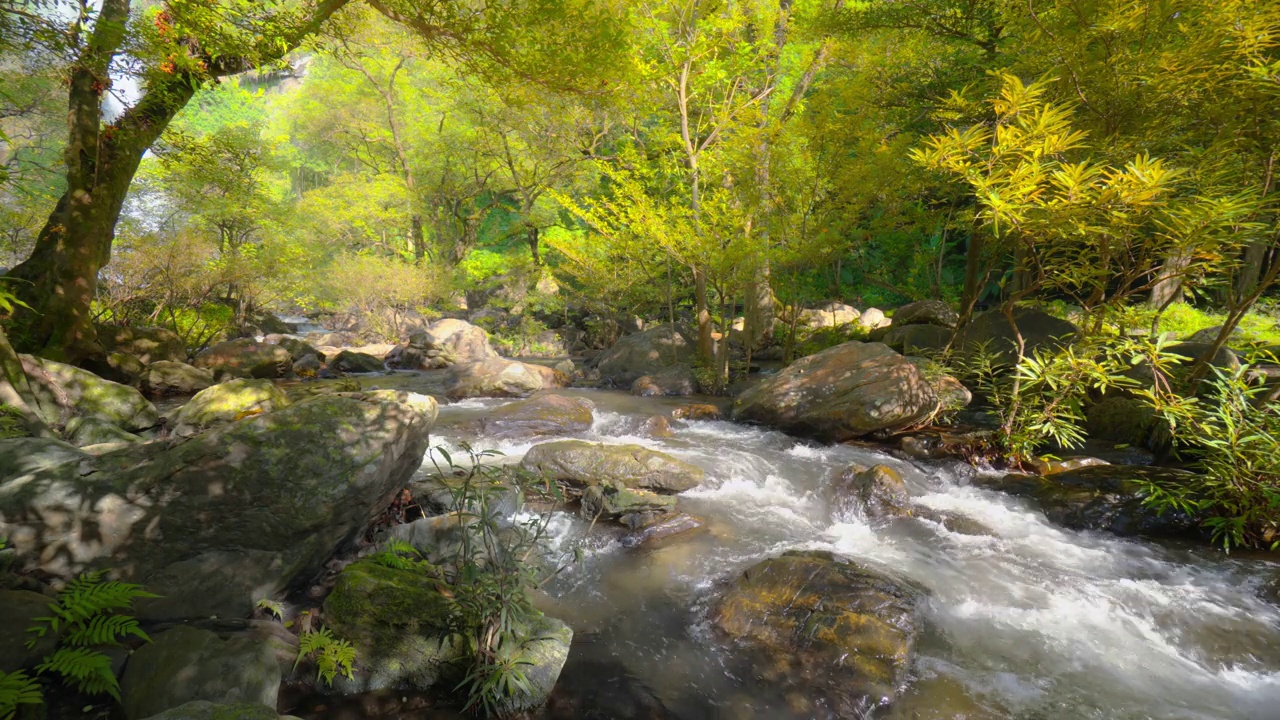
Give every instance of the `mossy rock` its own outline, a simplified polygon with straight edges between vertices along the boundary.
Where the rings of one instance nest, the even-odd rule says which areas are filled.
[[[581,504],[583,516],[587,518],[601,517],[610,519],[637,513],[655,513],[664,514],[674,512],[677,502],[677,497],[669,495],[660,495],[651,491],[629,488],[613,482],[608,482],[587,488],[582,497]]]
[[[794,687],[823,697],[839,717],[864,717],[869,709],[892,701],[907,682],[917,638],[921,630],[921,588],[825,552],[790,552],[748,568],[719,600],[710,614],[713,626],[748,649],[755,669],[763,681]]]
[[[135,388],[106,380],[84,369],[28,355],[20,355],[20,360],[34,395],[36,410],[49,426],[63,426],[76,417],[95,418],[109,423],[127,431],[138,431],[153,427],[159,422],[159,415],[154,405]]]
[[[270,380],[236,379],[207,388],[196,394],[175,415],[172,423],[180,434],[190,434],[216,425],[228,423],[247,417],[271,412],[288,406],[290,402],[286,394]]]
[[[697,487],[704,479],[704,470],[666,454],[637,445],[593,443],[579,440],[564,440],[538,445],[530,449],[520,465],[528,471],[539,473],[551,479],[582,488],[609,483],[620,487],[650,490],[667,493],[678,493]]]
[[[1148,446],[1158,422],[1157,414],[1150,404],[1140,399],[1120,396],[1106,398],[1086,409],[1084,426],[1089,436],[1096,439],[1106,440],[1116,443],[1144,447]]]

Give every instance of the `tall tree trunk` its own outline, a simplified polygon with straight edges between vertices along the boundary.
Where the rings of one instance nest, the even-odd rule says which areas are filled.
[[[1162,309],[1181,299],[1183,291],[1182,278],[1189,262],[1189,258],[1181,257],[1171,257],[1158,269],[1159,278],[1152,286],[1149,303],[1153,307]]]
[[[1268,243],[1264,240],[1250,242],[1244,250],[1241,267],[1233,282],[1233,303],[1242,301],[1254,288],[1258,284],[1267,258]]]
[[[422,215],[416,212],[411,216],[410,241],[412,246],[411,250],[417,263],[421,263],[426,258],[426,246]]]
[[[966,265],[960,312],[960,320],[957,327],[961,327],[969,321],[985,285],[986,275],[986,269],[983,257],[985,250],[983,237],[979,229],[976,218],[971,231],[966,252]]]

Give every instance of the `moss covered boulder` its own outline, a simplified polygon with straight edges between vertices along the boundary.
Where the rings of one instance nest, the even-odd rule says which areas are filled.
[[[623,519],[623,525],[639,527],[654,518],[674,512],[678,499],[671,495],[662,495],[652,491],[628,488],[613,482],[606,482],[589,487],[582,493],[581,508],[583,516],[587,518]]]
[[[922,628],[921,607],[922,591],[907,582],[824,552],[790,552],[748,568],[714,605],[710,615],[713,627],[745,648],[761,680],[816,694],[841,717],[866,717],[870,709],[892,701],[907,683],[915,645]]]
[[[251,338],[244,338],[215,344],[198,354],[193,363],[196,367],[207,369],[220,379],[231,378],[249,378],[268,379],[285,377],[291,371],[293,359],[288,350],[277,345],[259,342]]]
[[[91,417],[78,417],[71,420],[67,425],[64,431],[64,437],[75,446],[84,447],[114,443],[129,443],[140,442],[142,438],[126,431],[111,423],[103,420]]]
[[[291,403],[286,394],[270,380],[237,379],[215,385],[199,392],[186,403],[172,418],[170,423],[179,435],[191,435],[215,426],[287,407]]]
[[[704,479],[704,471],[699,467],[679,460],[669,455],[636,445],[594,443],[580,440],[565,440],[540,444],[530,449],[521,462],[522,468],[580,488],[584,488],[608,483],[620,487],[649,490],[665,493],[678,493],[697,487]]]
[[[386,369],[383,360],[370,354],[348,350],[343,350],[330,359],[328,366],[330,370],[343,373],[366,373],[381,372]]]
[[[36,410],[46,424],[61,428],[77,417],[98,419],[130,433],[153,427],[159,422],[159,415],[154,405],[134,388],[106,380],[80,368],[28,355],[20,355],[20,360],[34,397]]]
[[[210,371],[180,362],[158,361],[146,366],[139,378],[140,389],[152,397],[189,395],[197,393],[215,384],[215,378]]]
[[[451,693],[471,662],[463,647],[449,639],[451,604],[441,591],[448,589],[426,571],[390,568],[366,559],[345,568],[324,604],[325,619],[335,634],[350,641],[358,651],[354,680],[341,679],[335,687],[344,692],[357,692],[406,685],[423,690],[436,689]],[[523,668],[533,692],[510,699],[508,710],[520,710],[540,706],[551,692],[567,657],[573,633],[565,624],[552,618],[541,617],[516,631],[526,642],[521,652],[531,664]]]
[[[679,332],[669,324],[663,324],[623,337],[599,356],[596,366],[605,382],[618,387],[628,388],[640,377],[659,373],[669,367],[690,362],[694,353],[693,345]]]

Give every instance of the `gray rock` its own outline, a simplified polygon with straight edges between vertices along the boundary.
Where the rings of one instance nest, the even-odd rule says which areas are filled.
[[[329,360],[329,369],[344,373],[363,373],[380,372],[386,369],[383,360],[365,353],[343,350]]]
[[[187,626],[178,626],[153,638],[153,642],[142,646],[130,656],[121,684],[124,711],[127,720],[140,720],[181,706],[192,701],[256,704],[273,712],[275,707],[282,676],[274,648],[264,640],[246,636],[234,637],[225,641],[212,632]]]
[[[259,342],[250,338],[243,338],[213,345],[197,355],[193,364],[197,367],[209,370],[217,379],[234,378],[249,378],[268,379],[285,377],[292,368],[292,358],[288,350],[280,346]]]
[[[140,389],[145,393],[152,396],[190,395],[201,391],[213,385],[216,381],[210,371],[179,362],[157,361],[148,366],[140,377]]]
[[[907,304],[898,308],[893,315],[893,326],[897,327],[921,324],[930,324],[944,328],[953,329],[957,326],[959,319],[958,313],[945,302],[938,300],[923,300]]]
[[[245,417],[274,411],[288,406],[290,401],[286,394],[270,380],[236,379],[206,388],[193,397],[173,416],[171,424],[179,435],[190,435],[218,425],[232,422]]]
[[[679,460],[669,455],[636,445],[594,443],[580,440],[563,440],[536,445],[528,451],[520,464],[524,469],[582,488],[609,483],[622,487],[669,493],[677,493],[697,487],[704,479],[704,471],[696,466]]]
[[[55,441],[36,439],[0,440],[0,535],[8,538],[26,568],[65,578],[90,568],[112,567],[125,579],[142,583],[163,597],[138,604],[137,616],[150,619],[247,617],[257,599],[272,596],[303,578],[311,578],[334,551],[355,539],[407,484],[426,452],[430,418],[409,405],[390,402],[366,402],[346,397],[321,396],[212,430],[177,445],[154,443],[133,446],[95,457]]]
[[[64,435],[69,442],[78,447],[83,447],[111,443],[130,443],[139,442],[143,439],[101,419],[89,417],[78,417],[71,420],[67,425],[64,431]]]
[[[940,351],[946,348],[951,341],[952,331],[942,326],[929,324],[900,325],[895,322],[884,334],[882,342],[895,350],[907,354],[912,354],[921,351]]]
[[[105,380],[83,369],[27,355],[20,355],[20,360],[33,392],[40,416],[49,426],[64,426],[76,417],[92,418],[106,422],[127,431],[137,431],[154,427],[159,421],[159,415],[154,405],[134,388]]]
[[[869,519],[911,515],[910,498],[904,480],[896,470],[880,463],[871,467],[855,464],[845,469],[835,483],[832,490],[833,515],[846,520],[860,514]]]
[[[549,367],[498,358],[454,365],[450,370],[445,382],[445,392],[447,397],[453,400],[478,397],[527,397],[541,390],[566,387],[569,383],[569,378]]]
[[[809,328],[824,328],[839,327],[850,324],[859,320],[861,316],[860,312],[851,306],[837,302],[833,302],[816,309],[807,309],[800,311],[799,324]]]
[[[322,353],[309,343],[302,339],[286,335],[266,337],[267,342],[272,342],[286,349],[295,362],[309,355],[315,355],[322,363],[325,359],[324,353]]]
[[[661,324],[644,331],[623,337],[600,355],[597,366],[604,381],[619,387],[628,387],[642,376],[655,374],[671,366],[689,362],[693,358],[694,347],[669,324]]]
[[[429,357],[432,350],[437,352],[437,356],[445,358],[448,363],[468,363],[499,357],[489,341],[488,334],[481,328],[461,320],[446,318],[433,323],[427,331],[416,332],[410,335],[409,345],[425,352]]]
[[[691,367],[685,363],[669,367],[654,374],[640,377],[631,385],[631,394],[644,397],[671,396],[684,396],[696,394],[698,390],[698,384]]]
[[[37,624],[36,618],[48,616],[52,599],[38,593],[26,590],[0,590],[0,673],[8,673],[37,663],[55,650],[56,637],[49,635],[39,640],[34,648],[28,648],[25,643],[33,638],[27,629]]]
[[[957,335],[955,346],[967,353],[974,353],[984,349],[1003,363],[1011,365],[1016,361],[1016,335],[1007,318],[996,309],[975,316]],[[1014,313],[1014,320],[1025,344],[1025,352],[1028,356],[1038,349],[1052,350],[1063,347],[1073,341],[1078,329],[1069,322],[1032,308],[1017,308]]]
[[[882,310],[873,307],[863,311],[859,319],[859,325],[864,328],[872,330],[889,326],[892,322],[886,316]]]
[[[801,359],[777,374],[742,392],[734,401],[732,415],[737,420],[764,424],[795,433],[833,441],[842,441],[879,431],[905,428],[926,418],[938,407],[939,400],[934,389],[915,365],[883,344],[849,342]]]
[[[319,355],[315,354],[309,354],[301,357],[293,363],[293,371],[296,375],[303,376],[313,376],[318,373],[322,368],[322,361]]]
[[[530,399],[511,403],[494,409],[475,421],[464,424],[463,428],[476,434],[497,439],[509,439],[563,435],[584,432],[590,429],[594,421],[593,411],[594,406],[588,399],[549,394],[545,394]]]

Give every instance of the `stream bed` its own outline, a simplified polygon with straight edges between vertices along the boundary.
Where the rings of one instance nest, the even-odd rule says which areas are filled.
[[[618,392],[568,390],[595,402],[595,424],[583,439],[641,444],[701,466],[708,474],[703,485],[680,496],[680,511],[706,519],[707,532],[671,539],[656,548],[627,549],[617,542],[593,543],[585,559],[546,585],[545,609],[575,629],[574,647],[551,701],[538,718],[758,719],[835,717],[789,689],[758,681],[736,651],[708,628],[707,608],[726,582],[754,563],[789,550],[825,550],[905,576],[928,589],[924,632],[917,646],[914,681],[898,702],[873,716],[903,720],[1033,718],[1280,720],[1280,609],[1262,599],[1260,590],[1277,576],[1277,564],[1260,558],[1230,557],[1206,547],[1157,544],[1055,527],[1023,500],[968,484],[976,470],[957,462],[908,461],[885,450],[854,446],[823,446],[772,431],[723,421],[688,421],[669,439],[641,436],[641,423],[690,399],[645,399]],[[916,503],[962,515],[990,529],[991,534],[960,534],[916,517],[872,524],[857,516],[833,517],[822,490],[836,472],[854,463],[889,465],[903,474]],[[466,436],[453,427],[507,401],[472,400],[443,406],[433,442],[455,450],[463,440],[516,461],[535,443]],[[582,539],[588,524],[565,511],[552,522],[551,552],[564,552]]]

